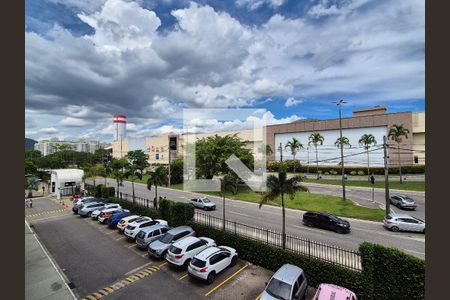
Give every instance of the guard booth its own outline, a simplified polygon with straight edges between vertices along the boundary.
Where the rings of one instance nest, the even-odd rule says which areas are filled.
[[[79,194],[81,190],[84,190],[84,185],[83,181],[84,171],[79,169],[58,169],[54,170],[51,170],[51,183],[50,192],[58,197],[56,198],[59,199],[63,196],[67,196],[72,195],[75,193]]]

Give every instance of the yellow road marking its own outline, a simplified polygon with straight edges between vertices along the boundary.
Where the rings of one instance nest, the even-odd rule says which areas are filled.
[[[143,257],[148,256],[148,253],[146,252],[141,255]]]
[[[107,287],[103,289],[107,291],[110,293],[114,291],[115,290],[109,287]]]
[[[255,299],[256,300],[260,300],[263,293],[262,291]]]
[[[115,239],[118,240],[122,240],[127,238],[123,236],[122,236]]]
[[[103,295],[97,292],[93,293],[92,295],[98,299],[102,298],[103,296]]]
[[[181,280],[188,276],[188,273],[186,273],[186,274],[179,278],[179,280]]]
[[[109,235],[115,233],[116,233],[116,231],[112,231],[108,233],[105,234]]]
[[[133,244],[126,247],[129,248],[136,247],[137,245],[138,244]]]
[[[162,264],[157,266],[157,267],[161,267],[167,264],[167,262],[166,262]]]
[[[246,264],[246,265],[234,273],[226,279],[221,283],[212,289],[203,296],[207,297],[208,296],[219,288],[231,279],[242,271],[250,265],[248,264]]]

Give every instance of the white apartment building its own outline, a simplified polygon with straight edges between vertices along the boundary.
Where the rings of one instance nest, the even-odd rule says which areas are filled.
[[[61,141],[57,139],[52,139],[48,140],[42,140],[35,144],[34,149],[39,150],[42,154],[44,156],[51,154],[56,152],[59,145],[66,145],[70,146],[71,150],[79,152],[88,152],[93,153],[100,148],[100,143],[97,141],[86,141],[82,140],[78,141]]]

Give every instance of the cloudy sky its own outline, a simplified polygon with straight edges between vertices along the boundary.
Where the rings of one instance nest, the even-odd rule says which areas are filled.
[[[349,102],[344,109],[344,116],[350,116],[353,109],[386,104],[389,111],[424,111],[424,51],[424,0],[385,1],[381,0],[238,0],[234,1],[212,0],[185,1],[179,0],[26,0],[25,65],[25,95],[26,137],[38,139],[48,138],[112,140],[112,115],[118,113],[128,115],[128,135],[138,136],[164,133],[182,127],[183,108],[248,108],[266,110],[259,117],[269,123],[288,122],[302,118],[336,118],[337,110],[331,102],[342,98]]]

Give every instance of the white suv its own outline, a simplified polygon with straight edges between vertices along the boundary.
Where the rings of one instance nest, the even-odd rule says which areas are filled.
[[[215,280],[216,275],[225,269],[229,266],[233,266],[237,264],[238,255],[235,249],[225,246],[221,246],[217,247],[208,247],[198,254],[194,256],[190,263],[188,267],[188,274],[193,277],[203,280],[206,280],[210,285]]]
[[[135,240],[137,234],[144,228],[145,228],[158,224],[160,224],[168,226],[168,222],[164,220],[153,220],[150,218],[144,217],[146,218],[136,220],[136,221],[129,223],[124,232],[125,236],[130,240]]]
[[[104,204],[104,206],[99,208],[98,209],[93,211],[90,215],[92,219],[97,220],[99,215],[101,214],[101,212],[107,209],[114,208],[121,208],[121,206],[120,204],[112,203],[107,203],[109,204]]]
[[[177,266],[182,266],[186,268],[194,256],[202,251],[208,247],[212,246],[216,246],[215,240],[205,237],[198,237],[190,236],[174,243],[169,249],[166,256],[166,260],[171,264]]]

